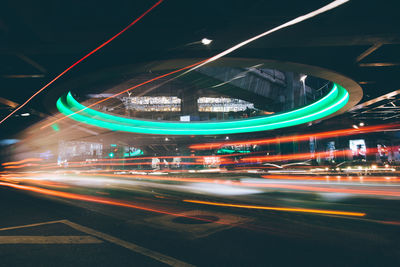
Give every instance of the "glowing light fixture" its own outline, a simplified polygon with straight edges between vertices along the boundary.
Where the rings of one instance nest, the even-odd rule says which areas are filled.
[[[203,38],[201,41],[202,44],[204,45],[208,45],[213,41],[207,38]]]
[[[287,112],[264,116],[251,118],[216,122],[163,122],[147,120],[141,120],[118,116],[100,112],[86,107],[75,100],[70,92],[65,96],[59,98],[57,102],[57,107],[61,113],[77,121],[91,125],[116,131],[120,131],[151,134],[176,135],[198,135],[244,133],[249,132],[263,131],[298,125],[319,119],[331,115],[345,106],[349,98],[349,93],[340,85],[334,84],[332,90],[322,98],[315,102],[306,106]],[[75,112],[80,110],[79,114]]]

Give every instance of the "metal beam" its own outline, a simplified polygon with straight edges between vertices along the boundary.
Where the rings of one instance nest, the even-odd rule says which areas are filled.
[[[21,53],[16,53],[16,56],[27,63],[32,66],[38,70],[43,73],[47,73],[47,70],[42,66],[35,61]]]
[[[5,78],[15,79],[26,78],[42,78],[46,75],[40,74],[12,74],[10,75],[3,75],[0,77]]]
[[[350,112],[364,108],[368,106],[384,100],[392,99],[393,97],[398,95],[400,94],[400,90],[396,90],[396,91],[391,92],[376,98],[365,102],[353,107],[350,111],[349,109]]]
[[[356,62],[359,62],[366,57],[378,49],[384,44],[382,43],[375,43],[375,44],[366,50],[356,58]]]
[[[19,106],[19,104],[10,100],[6,99],[2,97],[0,97],[0,103],[10,107],[13,108],[15,108]]]
[[[15,108],[19,106],[19,104],[13,101],[6,99],[2,97],[0,97],[0,104],[2,104],[10,107],[14,109]],[[37,115],[44,118],[48,117],[48,115],[38,111],[31,108],[29,108],[29,112],[32,114]]]
[[[384,67],[399,66],[400,64],[400,62],[372,62],[368,63],[359,63],[359,66],[362,67]]]

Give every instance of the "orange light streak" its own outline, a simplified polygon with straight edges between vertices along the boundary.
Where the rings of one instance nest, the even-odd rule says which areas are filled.
[[[2,123],[19,110],[32,100],[34,97],[40,93],[70,70],[76,66],[87,58],[108,44],[127,30],[139,21],[152,10],[164,1],[160,0],[157,2],[140,16],[122,30],[102,44],[90,52],[70,66],[44,86],[35,93],[27,100],[21,105],[15,109],[8,115],[0,121],[0,125]]]
[[[148,180],[169,181],[185,182],[198,183],[208,183],[225,185],[251,187],[265,188],[284,189],[305,191],[318,192],[346,193],[353,194],[369,195],[380,196],[387,196],[400,197],[400,191],[386,190],[354,189],[343,188],[333,187],[325,187],[320,185],[312,186],[299,185],[287,184],[281,184],[250,183],[237,181],[205,178],[177,177],[172,177],[149,175],[127,175],[109,174],[106,176],[115,177],[124,177],[128,178]]]
[[[39,164],[29,163],[27,164],[20,165],[14,166],[7,166],[3,168],[5,169],[16,169],[28,167],[35,166],[39,166]]]
[[[227,207],[243,208],[250,209],[267,210],[280,211],[293,212],[310,213],[323,214],[332,215],[336,215],[353,216],[362,217],[366,215],[366,213],[354,212],[341,211],[327,210],[314,209],[296,208],[281,207],[261,206],[250,205],[232,204],[222,203],[203,201],[193,200],[189,200],[185,199],[184,202],[185,202],[208,205]]]
[[[375,132],[393,128],[400,127],[400,124],[388,124],[384,125],[372,126],[361,127],[358,129],[350,128],[352,129],[346,129],[330,131],[310,134],[296,135],[287,136],[275,138],[262,139],[258,139],[246,141],[227,142],[211,143],[197,144],[189,146],[190,149],[204,150],[207,149],[214,149],[226,146],[251,145],[262,145],[278,143],[283,143],[297,141],[306,141],[313,137],[321,139],[339,136],[345,136],[359,134],[364,133]]]
[[[53,190],[30,186],[23,185],[19,185],[8,183],[0,182],[0,185],[9,187],[22,190],[29,191],[41,194],[70,199],[78,200],[83,201],[94,202],[104,204],[119,206],[133,208],[148,211],[167,214],[171,215],[180,216],[177,214],[168,212],[154,209],[135,205],[131,204],[127,202],[122,202],[106,198],[77,194],[73,193],[57,191]]]
[[[323,152],[305,153],[301,153],[282,155],[272,155],[262,156],[252,157],[242,158],[241,161],[244,162],[267,162],[286,161],[290,160],[311,159],[321,157],[326,157],[330,156],[330,152],[328,151],[321,151]],[[352,150],[336,150],[338,151],[334,151],[335,156],[338,157],[344,157],[348,155],[352,155]],[[376,153],[378,149],[374,148],[370,148],[366,149],[366,154]]]
[[[3,166],[14,165],[15,165],[27,162],[38,162],[44,160],[40,158],[28,158],[18,161],[10,162],[6,162],[2,164]]]
[[[215,222],[207,219],[194,217],[183,215],[179,213],[162,210],[141,206],[128,202],[122,201],[118,201],[113,199],[101,197],[92,196],[58,191],[31,186],[22,185],[2,182],[0,182],[0,186],[4,186],[20,190],[28,191],[41,194],[75,200],[91,202],[109,205],[131,208],[152,212],[170,215],[178,217],[183,217],[202,221],[206,221]],[[227,223],[217,222],[214,223],[225,224],[229,224]]]

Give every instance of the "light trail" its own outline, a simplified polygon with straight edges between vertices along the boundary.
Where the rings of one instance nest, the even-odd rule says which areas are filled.
[[[28,164],[24,164],[15,166],[11,165],[9,166],[5,166],[4,169],[16,169],[30,167],[35,166],[39,166],[39,164],[29,163]]]
[[[41,194],[64,198],[98,203],[103,204],[125,207],[166,214],[176,216],[178,217],[183,215],[178,213],[174,213],[162,210],[140,206],[128,202],[118,201],[107,198],[91,196],[53,190],[30,186],[8,183],[4,182],[0,182],[0,186],[4,186],[9,187],[16,189],[33,192]],[[331,210],[309,209],[299,208],[277,207],[246,205],[231,204],[212,202],[192,200],[182,200],[185,202],[200,204],[229,207],[253,209],[270,210],[292,212],[311,213],[333,215],[358,216],[361,217],[366,215],[365,213],[355,212],[337,211]],[[194,217],[183,216],[186,217],[191,218],[199,220],[198,218]]]
[[[70,199],[92,202],[103,204],[118,206],[138,209],[153,212],[166,214],[176,216],[181,216],[180,214],[174,213],[169,212],[161,210],[135,205],[127,202],[122,202],[111,199],[99,197],[84,195],[66,192],[57,191],[53,190],[45,189],[37,187],[22,185],[0,182],[0,186],[5,186],[21,190],[29,191],[41,194]]]
[[[102,44],[90,52],[70,66],[44,86],[35,93],[29,98],[25,102],[15,109],[8,115],[0,121],[0,125],[2,123],[19,110],[27,104],[35,97],[53,83],[61,77],[66,73],[79,64],[87,58],[108,44],[127,30],[139,21],[152,10],[164,1],[160,0],[157,2],[140,16],[137,18],[122,30]]]
[[[336,0],[316,10],[291,20],[283,24],[265,32],[244,41],[218,54],[210,58],[203,63],[196,66],[182,74],[183,75],[187,73],[205,65],[227,55],[240,48],[250,43],[279,30],[296,24],[326,12],[339,6],[349,1],[350,0]]]
[[[372,185],[363,184],[359,177],[354,177],[346,179],[339,179],[339,183],[332,184],[331,182],[335,180],[334,176],[329,179],[326,184],[305,185],[301,184],[291,184],[286,182],[282,183],[276,182],[271,183],[264,180],[239,181],[214,178],[198,177],[182,177],[164,176],[152,175],[130,174],[113,174],[91,173],[87,175],[74,173],[74,175],[80,175],[79,181],[85,181],[90,182],[93,177],[104,177],[104,179],[109,179],[116,178],[129,179],[145,181],[155,181],[157,182],[170,181],[186,183],[204,183],[231,186],[261,188],[277,190],[292,190],[309,192],[338,193],[358,195],[365,195],[379,197],[400,197],[400,192],[397,188],[393,189],[389,189],[386,186],[381,189],[377,189]],[[25,175],[18,177],[21,175],[7,175],[3,181],[13,181],[20,182],[32,180],[40,180],[61,181],[64,183],[71,183],[74,179],[71,180],[69,177],[57,176],[53,176],[55,174],[33,173],[27,178],[22,178],[27,176]],[[346,186],[362,186],[362,189],[346,188]],[[360,182],[360,185],[355,185],[354,182]],[[397,178],[392,181],[397,184]],[[393,183],[392,182],[390,178],[387,182]],[[119,180],[114,179],[113,182],[117,182]],[[349,182],[353,184],[346,184]]]
[[[293,160],[309,159],[321,157],[326,157],[330,155],[328,151],[322,151],[324,152],[304,153],[289,154],[283,155],[268,155],[266,156],[248,157],[240,159],[241,162],[275,162]],[[335,151],[335,155],[338,157],[339,155],[344,156],[345,156],[352,152],[351,150],[343,150],[341,151]]]
[[[221,53],[214,56],[182,68],[154,78],[129,88],[122,91],[118,93],[104,99],[96,102],[80,110],[67,115],[56,120],[52,122],[40,127],[41,130],[53,124],[54,123],[79,113],[87,109],[110,99],[136,88],[154,81],[171,75],[180,72],[184,70],[189,69],[189,70],[181,75],[193,70],[198,67],[216,60],[228,54],[245,45],[269,34],[276,31],[281,29],[298,23],[311,18],[320,14],[326,12],[339,6],[349,1],[350,0],[336,0],[325,6],[321,8],[302,16],[296,18],[288,22],[247,40],[231,48],[226,50]]]
[[[72,193],[52,190],[31,186],[21,185],[3,182],[0,182],[0,186],[3,186],[25,191],[28,191],[40,194],[57,197],[76,200],[96,203],[117,206],[136,209],[145,211],[158,213],[170,215],[177,217],[183,217],[200,221],[205,221],[210,222],[227,225],[231,225],[226,222],[215,221],[200,217],[190,216],[184,215],[181,213],[175,212],[171,212],[163,210],[141,206],[127,202],[123,201],[119,201],[109,198],[99,197]]]
[[[42,167],[39,169],[43,169],[62,168],[80,168],[94,166],[130,166],[147,165],[151,165],[155,163],[149,162],[136,162],[134,163],[93,163],[81,165],[76,165],[60,166],[56,166]],[[181,162],[178,164],[183,165],[201,165],[204,163],[200,162]],[[166,165],[162,162],[158,163],[157,164],[157,165],[162,166]],[[174,163],[172,162],[168,162],[168,164],[170,164],[174,165]],[[23,166],[26,167],[28,166]]]
[[[280,184],[274,183],[276,184],[248,183],[240,183],[241,186],[257,187],[266,188],[284,189],[304,191],[317,192],[341,193],[349,194],[364,195],[381,196],[400,197],[400,192],[392,190],[380,190],[358,189],[341,188],[335,187],[326,187],[318,185],[314,186],[309,186],[289,184]],[[234,183],[231,184],[235,185]],[[331,184],[328,185],[331,186]]]
[[[366,215],[366,213],[356,212],[339,211],[331,210],[312,209],[300,208],[279,207],[265,206],[245,205],[239,204],[231,204],[214,202],[204,201],[192,200],[184,199],[183,202],[184,202],[207,205],[226,207],[243,208],[248,209],[267,210],[280,211],[291,212],[310,213],[323,214],[332,215],[353,216],[362,217]]]
[[[199,156],[147,156],[143,157],[123,158],[110,158],[96,159],[92,161],[91,160],[81,161],[69,161],[68,164],[79,164],[92,163],[108,161],[112,162],[115,161],[134,161],[150,159],[156,158],[161,159],[172,159],[176,158],[185,159],[203,159],[206,157],[215,157],[222,158],[238,156],[242,156],[245,154],[241,153],[235,153],[235,154],[211,155],[205,156],[207,155]],[[59,165],[59,163],[51,163],[47,164],[43,164],[42,166],[48,166]],[[261,152],[252,152],[245,155],[255,154],[259,154]],[[265,151],[262,152],[265,153]]]
[[[160,79],[185,70],[202,63],[203,62],[207,60],[207,59],[201,61],[185,67],[178,69],[162,75],[156,77],[124,90],[111,96],[98,101],[90,105],[89,105],[82,109],[72,113],[72,114],[67,115],[53,121],[45,125],[40,127],[40,129],[43,129],[57,122],[65,119],[76,114],[80,113],[85,110],[89,108],[99,104],[113,98],[129,91],[137,88],[144,85]]]
[[[44,160],[41,158],[27,158],[19,161],[9,162],[2,163],[3,166],[16,165],[28,162],[38,162]]]
[[[268,155],[264,156],[248,157],[240,159],[243,162],[275,162],[292,160],[311,159],[321,157],[327,157],[331,155],[329,151],[321,151],[323,152],[305,153],[301,153],[281,155]],[[336,157],[345,157],[348,155],[352,155],[353,151],[351,150],[337,150],[339,151],[334,151],[335,158]],[[366,150],[366,155],[369,154],[377,153],[377,149],[375,148],[369,148],[367,149]]]
[[[219,148],[225,146],[248,145],[263,145],[279,143],[283,143],[297,141],[306,141],[310,138],[316,138],[323,139],[332,137],[336,137],[354,135],[364,133],[368,133],[382,131],[386,129],[390,129],[399,128],[400,124],[386,124],[384,125],[368,126],[355,129],[353,128],[330,131],[315,133],[299,135],[295,135],[273,138],[261,139],[257,139],[245,141],[225,142],[211,143],[197,144],[189,146],[190,149],[202,150],[209,149],[214,149]]]
[[[319,176],[297,175],[264,175],[260,177],[267,179],[282,180],[290,180],[305,181],[309,180],[316,181],[325,181],[329,182],[336,181],[349,181],[353,182],[358,180],[364,182],[375,182],[396,183],[400,182],[400,179],[397,177],[375,176],[348,176],[341,174],[342,175],[326,176]],[[361,173],[365,170],[360,170]]]
[[[100,112],[93,109],[85,109],[86,107],[75,100],[70,92],[65,96],[60,97],[57,101],[57,107],[62,114],[67,115],[74,115],[71,118],[79,122],[111,130],[130,132],[151,134],[186,135],[221,134],[262,131],[297,125],[325,117],[339,110],[347,104],[349,97],[347,90],[338,84],[334,83],[332,88],[329,93],[322,98],[313,103],[297,109],[279,114],[268,116],[264,116],[216,123],[214,122],[199,123],[195,122],[190,123],[172,122],[162,122],[141,120],[121,117]],[[87,110],[83,115],[76,114],[73,110]]]

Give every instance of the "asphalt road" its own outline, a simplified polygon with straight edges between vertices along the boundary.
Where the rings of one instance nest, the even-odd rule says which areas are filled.
[[[171,192],[166,189],[127,191],[112,189],[91,191],[81,188],[79,192],[99,196],[103,199],[118,199],[119,203],[131,203],[125,206],[49,196],[4,187],[0,187],[0,266],[156,266],[161,265],[184,266],[388,266],[400,266],[400,231],[399,201],[394,199],[358,198],[329,201],[319,198],[312,194],[262,193],[253,195],[227,196],[196,195],[182,192]],[[183,202],[187,199],[217,203],[250,203],[277,206],[293,206],[316,209],[364,212],[367,216],[347,216],[301,212],[253,209]]]

